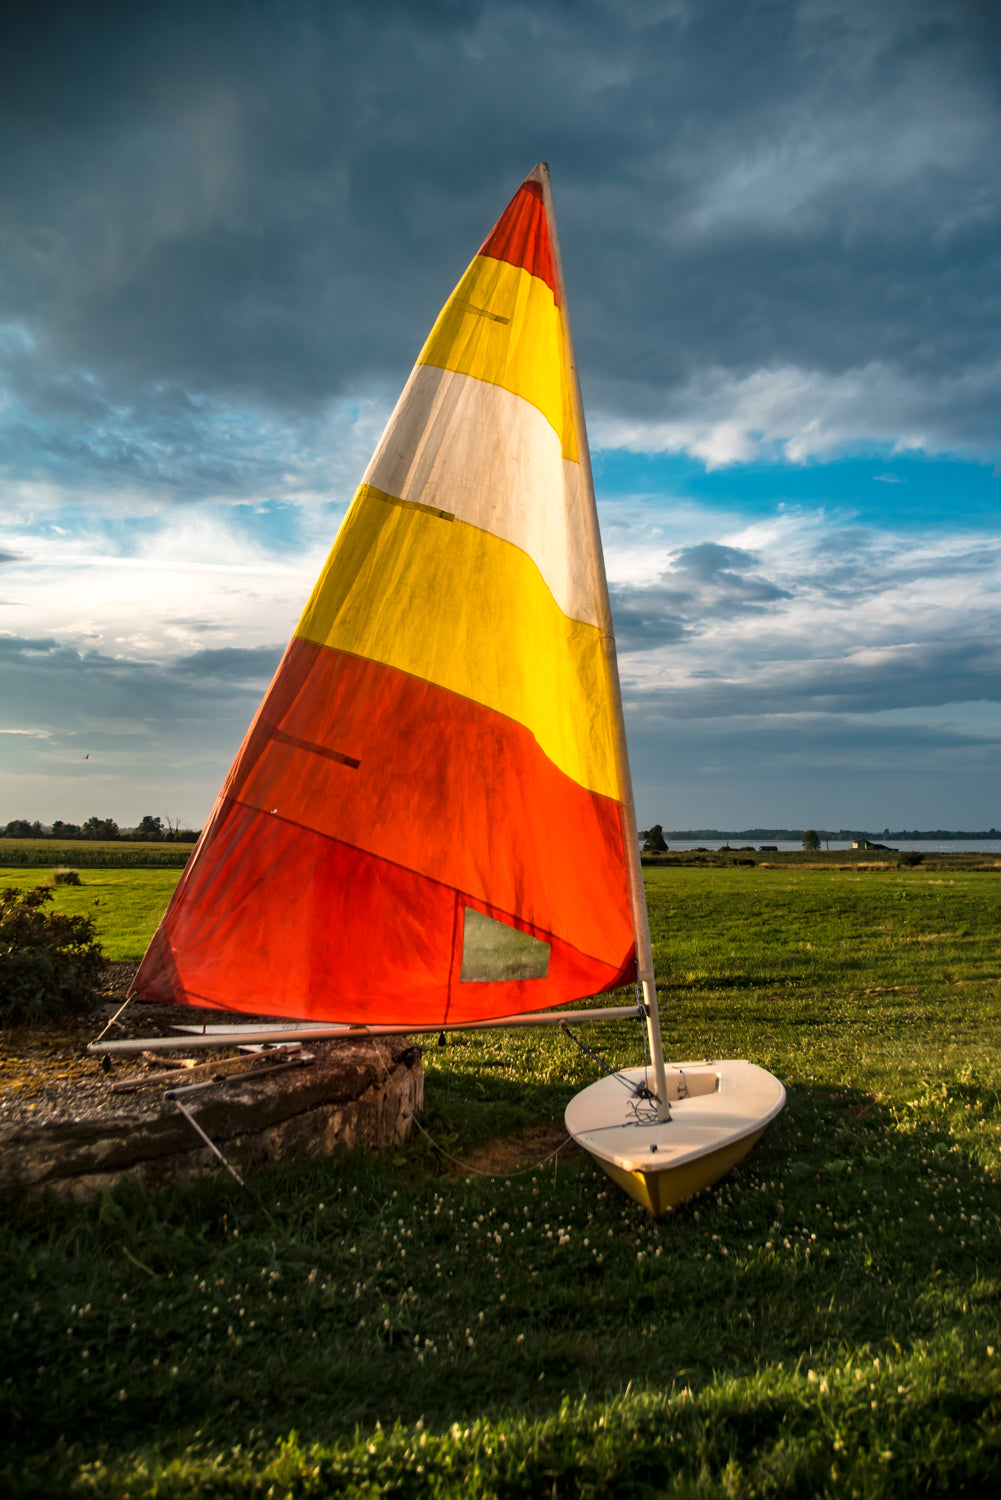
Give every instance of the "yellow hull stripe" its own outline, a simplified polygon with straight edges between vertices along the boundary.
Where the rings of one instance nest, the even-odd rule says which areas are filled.
[[[478,255],[438,317],[417,363],[465,374],[503,388],[524,399],[541,411],[559,436],[564,457],[577,461],[578,445],[570,397],[571,381],[562,313],[545,281],[508,262]]]
[[[299,637],[395,667],[497,711],[528,728],[553,764],[587,790],[620,800],[611,689],[604,637],[596,626],[568,618],[558,607],[533,561],[515,545],[439,511],[405,503],[363,485],[357,495],[295,633]]]
[[[597,1156],[592,1157],[604,1171],[631,1197],[658,1218],[674,1207],[712,1186],[744,1158],[765,1132],[763,1128],[726,1147],[674,1168],[650,1170],[622,1168]]]

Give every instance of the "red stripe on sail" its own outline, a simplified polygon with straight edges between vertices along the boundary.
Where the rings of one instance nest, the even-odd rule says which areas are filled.
[[[508,717],[404,671],[295,637],[223,789],[223,794],[373,853],[494,905],[559,937],[619,969],[634,942],[618,802],[582,787],[548,759],[529,730]]]
[[[543,932],[517,925],[552,944],[546,979],[482,983],[460,983],[462,893],[340,842],[230,801],[217,805],[211,843],[178,892],[149,949],[135,981],[135,990],[149,999],[304,1019],[437,1025],[531,1010],[590,995],[631,978],[631,963],[620,971],[587,957]],[[504,921],[507,914],[476,902],[488,915]]]
[[[522,268],[546,282],[552,288],[555,303],[560,302],[541,187],[536,181],[530,181],[523,184],[511,201],[480,250],[480,255],[505,261]]]

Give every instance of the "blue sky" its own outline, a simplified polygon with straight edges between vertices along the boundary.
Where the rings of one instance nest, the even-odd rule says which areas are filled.
[[[1001,21],[995,7],[953,0],[603,0],[366,5],[178,3],[36,8],[13,23],[0,91],[5,147],[0,173],[5,250],[0,301],[0,823],[16,816],[204,819],[428,327],[501,207],[537,159],[550,160],[611,585],[640,822],[667,826],[990,826],[998,824],[1001,355],[998,340]]]

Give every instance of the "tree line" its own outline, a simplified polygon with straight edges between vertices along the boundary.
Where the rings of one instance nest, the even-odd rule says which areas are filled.
[[[28,839],[49,839],[62,841],[81,840],[111,841],[121,839],[133,842],[195,842],[199,831],[180,827],[178,820],[146,814],[135,828],[120,828],[115,819],[90,817],[81,825],[56,819],[51,825],[43,825],[39,820],[15,819],[7,823],[0,832],[1,837]]]

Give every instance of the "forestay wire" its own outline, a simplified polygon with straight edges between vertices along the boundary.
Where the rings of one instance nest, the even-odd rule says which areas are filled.
[[[626,1089],[636,1093],[635,1085],[622,1076],[622,1070],[614,1068],[600,1053],[590,1047],[563,1022],[559,1029],[584,1053],[599,1065],[604,1071],[606,1075],[614,1078]],[[644,1048],[644,1073],[648,1075],[650,1064],[649,1039],[646,1026],[643,1026]],[[644,1013],[642,1004],[639,999],[639,985],[636,989],[637,1003],[637,1019],[642,1019]],[[651,1091],[644,1084],[643,1097]]]
[[[644,1082],[640,1086],[623,1076],[622,1070],[613,1068],[603,1056],[583,1042],[581,1038],[573,1033],[567,1024],[563,1023],[560,1028],[575,1045],[602,1068],[607,1076],[615,1079],[631,1096],[631,1109],[637,1123],[654,1123],[658,1118],[656,1093],[649,1087],[650,1057],[648,1028],[643,1026],[644,1050]],[[637,984],[637,1000],[639,988]]]

